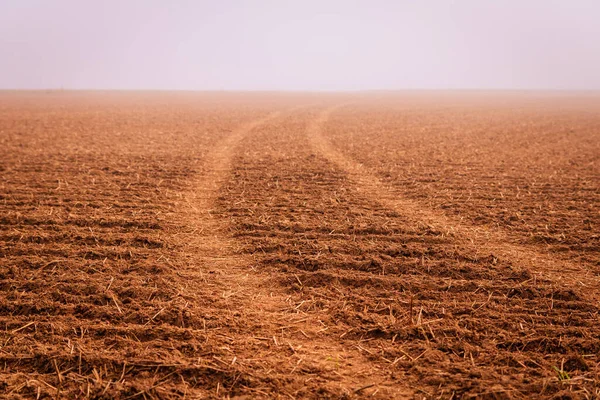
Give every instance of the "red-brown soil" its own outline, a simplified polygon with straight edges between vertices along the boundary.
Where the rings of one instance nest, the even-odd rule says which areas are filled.
[[[528,398],[597,399],[600,395],[600,96],[592,93],[372,93],[368,94],[0,92],[0,398],[39,398],[152,399],[165,398]]]

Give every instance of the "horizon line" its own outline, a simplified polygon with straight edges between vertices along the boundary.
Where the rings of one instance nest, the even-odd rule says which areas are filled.
[[[204,93],[362,93],[385,92],[495,92],[588,92],[600,92],[600,88],[583,89],[581,88],[496,88],[492,87],[486,88],[476,88],[470,87],[458,88],[415,88],[369,89],[168,89],[146,88],[64,88],[0,88],[0,92],[171,92]]]

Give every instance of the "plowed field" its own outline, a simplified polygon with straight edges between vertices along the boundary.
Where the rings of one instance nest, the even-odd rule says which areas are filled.
[[[174,399],[179,398],[369,398],[461,399],[600,398],[600,98],[594,93],[425,92],[352,94],[73,92],[0,92],[0,398]]]

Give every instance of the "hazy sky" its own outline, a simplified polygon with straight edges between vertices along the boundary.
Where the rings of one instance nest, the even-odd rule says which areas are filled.
[[[511,88],[600,89],[600,0],[217,0],[0,0],[0,88],[54,88],[234,90],[340,90],[430,88]]]

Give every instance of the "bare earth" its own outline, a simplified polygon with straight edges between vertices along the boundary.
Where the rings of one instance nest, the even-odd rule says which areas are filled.
[[[599,399],[600,391],[600,93],[423,92],[342,94],[91,92],[0,92],[0,398],[39,398],[148,399],[233,398]]]

